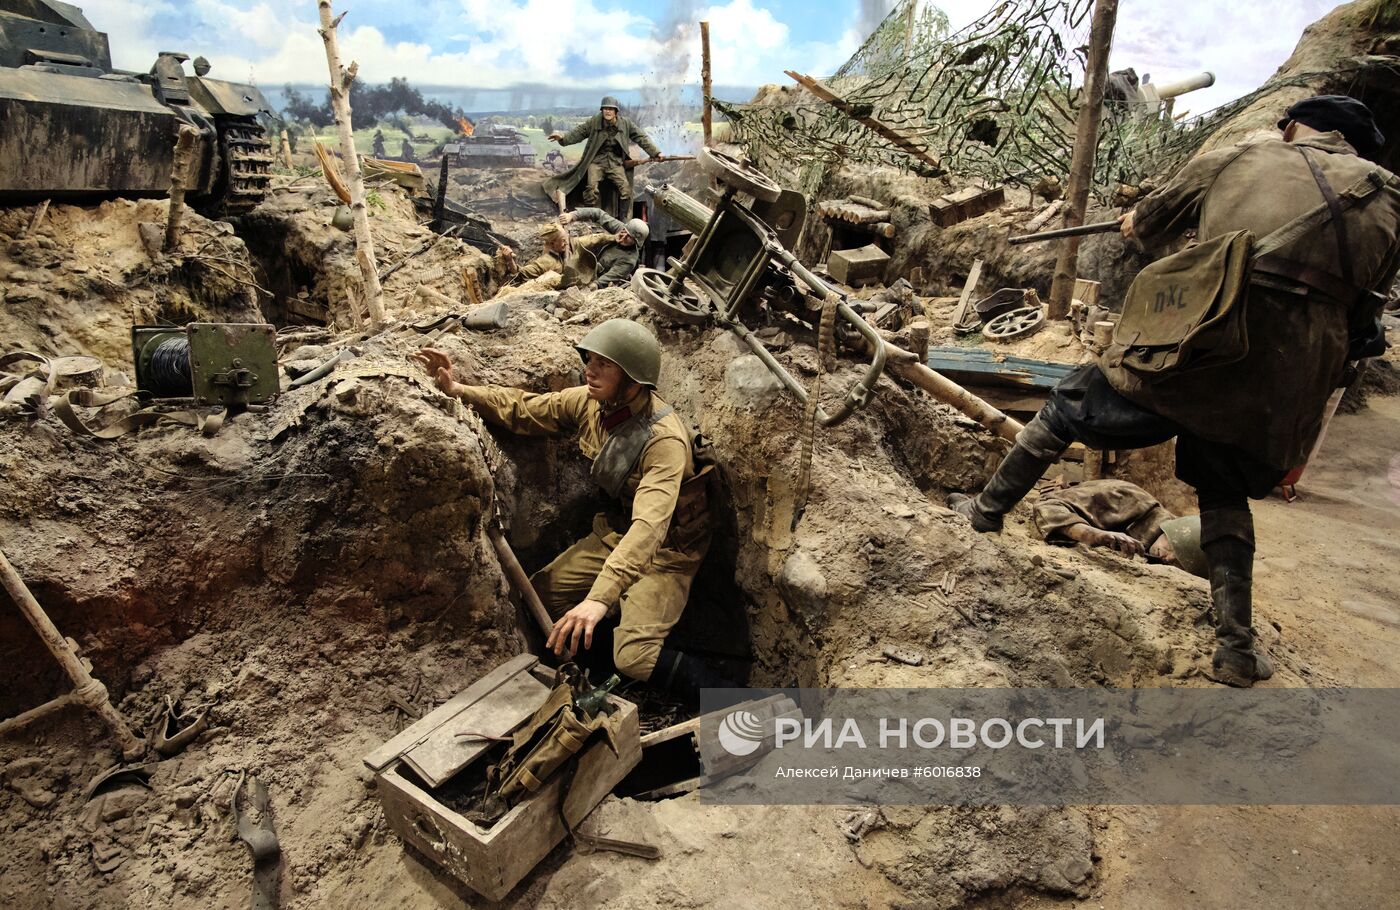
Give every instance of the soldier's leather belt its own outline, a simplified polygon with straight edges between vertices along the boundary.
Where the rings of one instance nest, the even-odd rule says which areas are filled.
[[[1360,296],[1361,289],[1324,270],[1304,265],[1282,256],[1270,254],[1259,258],[1252,265],[1252,272],[1285,279],[1302,285],[1327,297],[1349,305]]]

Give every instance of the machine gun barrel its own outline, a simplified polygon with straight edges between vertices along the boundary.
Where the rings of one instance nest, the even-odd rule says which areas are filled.
[[[1100,222],[1024,235],[1008,238],[1008,244],[1016,245],[1067,237],[1113,232],[1119,229],[1119,221],[1113,221]]]

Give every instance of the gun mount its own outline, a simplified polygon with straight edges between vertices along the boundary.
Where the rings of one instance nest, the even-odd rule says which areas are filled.
[[[700,166],[724,187],[718,205],[713,209],[672,187],[655,187],[649,190],[658,208],[697,235],[685,260],[669,259],[667,272],[645,267],[635,273],[631,286],[638,297],[661,316],[677,322],[696,325],[714,321],[739,335],[788,390],[806,406],[807,393],[743,322],[744,317],[764,317],[763,310],[784,313],[816,329],[826,306],[835,305],[837,342],[854,334],[863,338],[863,345],[850,337],[851,346],[874,352],[864,375],[852,385],[835,414],[818,408],[817,417],[824,427],[838,424],[868,402],[886,362],[886,345],[878,333],[847,303],[846,298],[807,269],[788,249],[800,234],[807,211],[803,195],[783,190],[749,163],[706,148],[698,156]],[[756,200],[750,205],[739,201],[740,192]]]

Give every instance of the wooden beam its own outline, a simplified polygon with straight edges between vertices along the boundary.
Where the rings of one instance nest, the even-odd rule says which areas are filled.
[[[939,160],[930,153],[925,146],[870,115],[859,113],[853,105],[818,80],[794,71],[785,71],[786,75],[792,78],[817,97],[831,105],[856,121],[892,143],[902,151],[932,167],[939,174],[945,173]]]
[[[712,98],[711,59],[708,21],[700,21],[700,31],[702,48],[702,70],[701,68],[703,105],[702,112],[702,125],[704,145],[709,148],[712,144]]]
[[[1091,183],[1108,72],[1108,63],[1119,0],[1096,0],[1092,23],[1085,84],[1078,113],[1076,136],[1066,194],[1067,204],[1064,210],[1063,227],[1077,227],[1084,223]],[[1077,261],[1080,236],[1064,238],[1059,252],[1048,305],[1047,319],[1063,319],[1067,317],[1077,271]]]
[[[967,317],[967,311],[971,303],[973,295],[980,278],[980,274],[983,264],[983,260],[979,258],[974,261],[961,293],[958,306],[953,311],[951,324],[956,327],[962,324]]]

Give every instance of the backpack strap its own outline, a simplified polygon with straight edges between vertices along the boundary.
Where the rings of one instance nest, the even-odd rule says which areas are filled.
[[[1303,156],[1308,165],[1328,208],[1330,217],[1335,229],[1342,280],[1348,285],[1355,286],[1353,263],[1351,257],[1346,224],[1342,216],[1340,202],[1335,191],[1326,178],[1314,157],[1308,154],[1307,150],[1300,146],[1295,146]]]
[[[1333,218],[1365,201],[1389,182],[1380,168],[1375,168],[1357,180],[1339,195],[1335,201],[1336,209],[1326,201],[1288,222],[1255,243],[1251,259],[1256,260],[1295,241]]]

